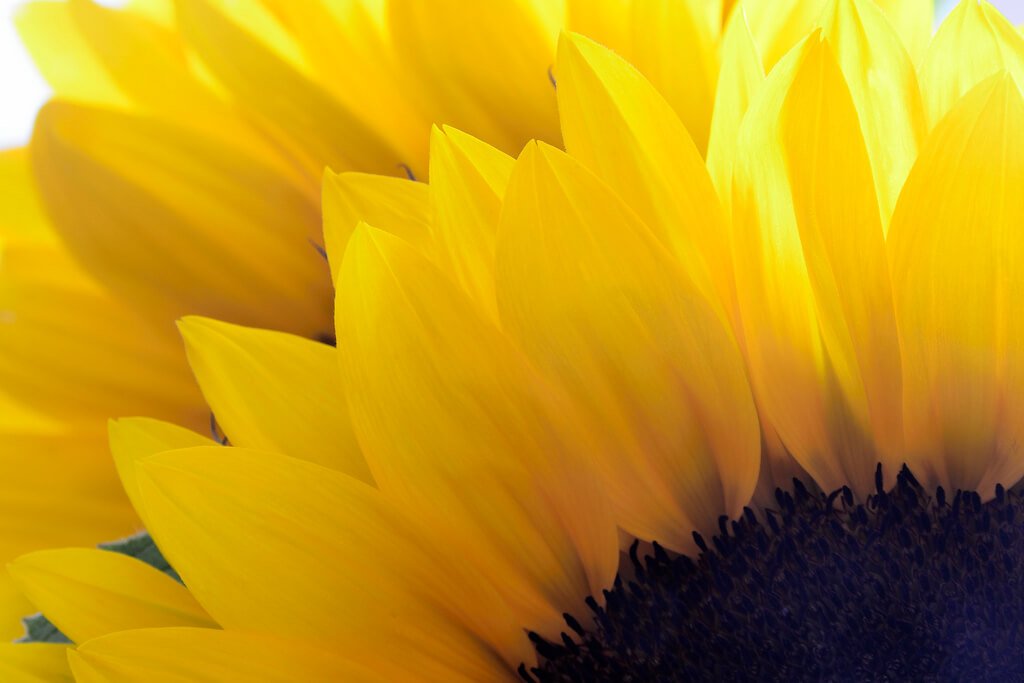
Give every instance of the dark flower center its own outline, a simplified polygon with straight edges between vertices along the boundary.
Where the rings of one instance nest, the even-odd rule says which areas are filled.
[[[813,493],[797,479],[792,492],[776,491],[777,508],[758,516],[748,508],[740,520],[720,519],[721,533],[709,545],[695,533],[702,555],[672,557],[655,543],[653,555],[639,559],[635,543],[630,553],[636,576],[625,580],[621,572],[602,607],[590,598],[591,615],[564,616],[572,633],[553,643],[531,634],[541,662],[537,668],[519,667],[524,680],[544,682],[593,681],[1024,681],[1024,495],[997,486],[995,499],[983,504],[975,492],[957,492],[950,500],[940,487],[930,497],[905,467],[892,490],[884,491],[879,467],[876,493],[859,505],[846,487],[830,494]]]

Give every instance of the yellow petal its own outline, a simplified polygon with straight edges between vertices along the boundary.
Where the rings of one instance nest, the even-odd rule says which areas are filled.
[[[497,321],[497,311],[494,296],[494,245],[501,202],[514,161],[511,157],[471,136],[450,127],[443,129],[434,127],[431,137],[430,170],[431,224],[438,246],[440,263],[491,318]]]
[[[505,661],[514,667],[530,650],[521,626],[513,621],[492,587],[469,567],[468,556],[450,551],[445,535],[436,535],[388,504],[379,492],[334,470],[284,456],[237,448],[213,449],[208,447],[172,451],[149,458],[138,464],[145,520],[160,548],[202,605],[225,628],[303,639],[325,644],[340,655],[407,661],[410,666],[421,665],[424,673],[464,667],[466,677],[483,676]]]
[[[827,0],[743,0],[742,5],[747,17],[754,39],[760,50],[765,70],[769,73],[784,55],[800,42],[813,27]]]
[[[356,433],[381,491],[408,504],[418,514],[451,531],[451,544],[495,577],[525,625],[558,636],[562,611],[572,611],[587,594],[598,594],[614,576],[617,548],[613,517],[602,489],[586,460],[593,451],[592,438],[563,394],[548,384],[459,288],[407,244],[389,234],[363,225],[351,238],[338,281],[336,322],[346,391]]]
[[[142,501],[138,492],[136,464],[142,459],[163,451],[198,446],[215,445],[214,441],[182,427],[150,418],[123,418],[109,421],[109,445],[113,460],[125,492],[135,508],[141,512]]]
[[[311,335],[323,330],[329,319],[329,284],[322,260],[308,240],[320,237],[318,206],[274,166],[270,166],[229,144],[157,120],[53,101],[40,112],[31,144],[32,161],[41,192],[55,225],[78,259],[103,283],[164,321],[190,312],[247,324],[267,326]]]
[[[122,107],[131,107],[131,101],[116,83],[77,26],[73,16],[71,3],[63,2],[36,1],[24,4],[17,12],[15,21],[20,37],[37,67],[57,95],[62,98]]]
[[[709,11],[709,5],[716,4],[705,0],[635,0],[631,3],[633,38],[628,58],[657,89],[673,108],[686,127],[699,152],[703,155],[707,148],[719,68],[720,10]]]
[[[72,646],[61,644],[36,643],[1,643],[0,648],[0,678],[9,683],[73,683],[73,678],[67,662],[67,653]]]
[[[1002,70],[1008,71],[1018,80],[1024,79],[1024,39],[1012,24],[985,0],[962,0],[945,19],[932,40],[920,66],[919,77],[929,129],[934,128],[959,99],[981,81]]]
[[[187,370],[173,335],[152,325],[81,272],[59,245],[40,243],[10,243],[4,247],[0,264],[0,384],[8,394],[57,418],[102,420],[112,414],[140,411],[179,421],[192,420],[202,413],[201,398],[187,377]]]
[[[932,37],[935,20],[935,0],[874,0],[875,4],[881,8],[898,33],[914,65],[919,65]]]
[[[313,178],[318,178],[324,166],[382,173],[395,173],[400,163],[416,164],[384,138],[377,125],[339,102],[291,61],[269,47],[260,40],[270,34],[271,23],[260,24],[260,32],[253,34],[234,22],[206,0],[179,0],[177,4],[179,28],[191,47],[239,105],[259,116],[264,127],[289,151],[299,156]],[[277,42],[291,42],[289,36]]]
[[[565,33],[560,40],[558,58],[559,108],[567,151],[600,177],[630,205],[664,243],[674,249],[689,275],[709,300],[718,296],[731,303],[732,280],[727,237],[719,200],[702,159],[677,115],[656,90],[632,66],[607,49],[581,36]]]
[[[723,204],[727,217],[730,213],[733,164],[736,148],[736,140],[741,123],[753,96],[764,80],[765,74],[760,55],[756,46],[741,5],[741,9],[732,14],[723,37],[721,70],[719,75],[707,153],[707,166]]]
[[[280,452],[339,470],[368,483],[373,481],[353,433],[340,383],[337,350],[331,346],[280,332],[243,327],[190,315],[178,322],[191,367],[208,405],[233,445]]]
[[[521,155],[506,196],[498,255],[498,298],[503,321],[542,368],[553,375],[584,405],[608,450],[594,454],[616,498],[619,525],[632,534],[684,551],[693,545],[691,531],[712,532],[720,514],[737,515],[749,500],[758,474],[760,435],[742,359],[725,318],[705,301],[648,229],[602,184],[574,160],[550,147],[531,145]]]
[[[990,77],[970,91],[931,133],[899,199],[889,239],[898,320],[903,351],[904,403],[908,448],[907,458],[916,473],[946,487],[976,489],[984,496],[991,496],[996,482],[1010,486],[1024,475],[1024,451],[1019,415],[1024,407],[1024,315],[1019,294],[1024,284],[1024,245],[1019,228],[1024,222],[1024,197],[1017,186],[1024,173],[1024,102],[1012,77],[1005,73]]]
[[[627,54],[632,41],[631,31],[632,27],[631,22],[632,0],[567,0],[566,6],[567,16],[565,25],[566,29],[585,35],[623,54]]]
[[[69,653],[70,666],[78,683],[182,683],[291,683],[295,681],[348,681],[363,683],[382,680],[380,674],[339,657],[328,648],[317,647],[302,641],[249,633],[187,628],[155,628],[120,632],[92,640]]]
[[[42,243],[53,241],[54,236],[36,189],[30,166],[27,148],[19,147],[0,151],[0,239],[5,244],[22,241]]]
[[[429,257],[433,251],[429,212],[429,192],[426,184],[405,179],[354,172],[335,173],[328,169],[324,172],[322,188],[324,243],[330,262],[332,281],[336,279],[349,237],[360,221],[365,221],[394,234],[413,244]]]
[[[448,124],[488,142],[507,153],[516,153],[528,139],[537,137],[555,143],[560,142],[554,88],[550,80],[555,41],[565,17],[565,0],[491,0],[485,3],[467,3],[462,0],[435,0],[427,4],[419,0],[392,0],[387,3],[388,28],[400,59],[409,66],[408,85],[417,95],[430,120]]]
[[[165,626],[190,626],[215,628],[216,624],[210,619],[185,587],[169,576],[137,559],[115,552],[81,548],[41,551],[22,556],[7,565],[8,570],[34,605],[58,628],[73,641],[79,643],[109,633],[137,628]]]
[[[760,402],[790,453],[827,491],[849,483],[861,494],[871,491],[875,460],[881,460],[892,475],[901,450],[899,355],[882,227],[868,156],[853,100],[829,44],[816,31],[773,70],[741,128],[733,190],[737,285],[751,371]]]
[[[854,102],[870,159],[883,225],[886,230],[901,187],[917,155],[920,143],[926,132],[923,107],[914,67],[897,34],[885,17],[870,0],[830,0],[819,23],[836,56]]]

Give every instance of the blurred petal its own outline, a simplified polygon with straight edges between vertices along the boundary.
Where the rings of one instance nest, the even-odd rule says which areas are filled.
[[[1024,79],[1024,39],[1012,24],[985,0],[962,0],[945,19],[932,40],[920,66],[919,76],[929,128],[934,128],[961,97],[983,80],[1000,71],[1008,71],[1018,80]]]
[[[1013,78],[1004,72],[991,77],[972,89],[931,133],[900,197],[889,238],[897,313],[903,351],[904,403],[909,462],[916,474],[949,488],[975,489],[990,498],[997,482],[1010,486],[1024,476],[1024,435],[1019,418],[1024,406],[1024,314],[1020,294],[1024,285],[1024,198],[1018,184],[1024,173],[1024,102]]]
[[[340,382],[337,351],[331,346],[280,332],[243,327],[189,315],[178,323],[191,367],[208,405],[233,445],[280,452],[339,470],[368,483],[373,481],[354,435]]]
[[[614,578],[617,550],[614,522],[605,494],[585,459],[593,452],[592,437],[580,423],[567,397],[547,383],[458,287],[408,245],[390,234],[362,225],[351,238],[338,281],[337,326],[345,388],[356,432],[379,488],[442,528],[451,529],[451,552],[481,565],[488,576],[500,576],[499,586],[524,625],[559,636],[562,612],[575,608],[588,594],[598,594]]]
[[[448,127],[443,130],[435,127],[431,135],[430,184],[432,216],[431,225],[437,241],[441,264],[490,317],[497,321],[497,310],[494,295],[494,246],[502,200],[514,160],[498,150],[458,130]]]
[[[19,242],[47,243],[53,241],[54,235],[36,189],[29,162],[29,156],[27,147],[18,147],[0,151],[0,240],[4,244]]]
[[[0,677],[9,683],[72,683],[73,679],[67,663],[67,653],[72,646],[61,644],[37,643],[0,643]]]
[[[41,192],[56,228],[89,271],[122,296],[163,319],[194,313],[313,335],[329,323],[329,285],[321,260],[308,240],[319,237],[319,212],[306,190],[292,183],[277,169],[227,143],[153,119],[52,101],[40,112],[31,144],[32,161]]]
[[[826,491],[848,484],[863,495],[872,489],[875,463],[880,459],[893,474],[902,445],[899,415],[899,353],[882,228],[869,159],[852,98],[829,45],[816,31],[771,73],[741,129],[733,191],[737,283],[751,373],[762,406],[792,455]]]
[[[137,559],[115,552],[81,548],[70,548],[58,550],[45,550],[21,556],[7,565],[9,571],[38,610],[74,642],[79,643],[109,633],[137,628],[164,626],[191,626],[217,628],[185,587],[169,576]]]
[[[295,681],[350,681],[360,683],[381,680],[372,671],[343,659],[326,648],[317,647],[302,641],[248,633],[186,628],[155,628],[120,632],[92,640],[69,653],[68,658],[77,683],[183,683],[291,683]]]
[[[754,489],[759,463],[760,433],[740,353],[723,313],[708,304],[657,239],[611,191],[574,160],[550,147],[529,145],[519,159],[505,199],[498,254],[498,299],[503,320],[534,360],[581,401],[607,450],[594,453],[616,499],[620,526],[631,533],[678,550],[690,550],[693,530],[712,532],[720,514],[739,515]]]
[[[331,268],[332,282],[336,279],[349,237],[359,222],[365,221],[402,238],[414,245],[430,257],[433,253],[430,219],[429,193],[427,184],[404,179],[354,172],[334,173],[328,169],[324,172],[322,193],[324,241]]]
[[[870,0],[830,0],[820,21],[824,34],[835,54],[855,105],[870,159],[883,225],[886,230],[901,187],[917,155],[919,146],[926,132],[922,102],[914,68],[897,34],[884,16]]]
[[[222,627],[303,639],[323,644],[342,656],[422,665],[424,674],[452,669],[484,677],[488,672],[530,656],[530,645],[491,587],[469,568],[464,557],[445,547],[445,541],[389,505],[379,492],[334,470],[278,455],[237,448],[213,449],[208,447],[173,451],[147,458],[139,466],[145,520],[157,543],[199,601]]]

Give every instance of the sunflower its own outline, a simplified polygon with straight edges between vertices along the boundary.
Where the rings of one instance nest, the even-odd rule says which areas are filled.
[[[3,263],[0,269],[0,386],[4,391],[3,468],[19,529],[0,558],[51,545],[90,543],[127,534],[138,524],[106,458],[106,418],[143,413],[201,430],[211,418],[187,371],[172,321],[187,313],[329,339],[331,282],[317,250],[322,241],[320,211],[323,169],[427,178],[430,122],[448,123],[513,155],[534,137],[558,145],[561,139],[554,83],[556,38],[564,26],[611,46],[637,66],[668,101],[700,153],[711,152],[716,173],[724,173],[726,153],[710,151],[725,21],[736,14],[730,2],[628,0],[537,2],[518,0],[482,3],[357,0],[346,2],[135,0],[116,10],[86,0],[27,2],[16,19],[23,39],[56,94],[39,115],[30,145],[0,155],[4,200],[0,215]],[[746,1],[745,16],[769,68],[814,24],[824,0]],[[879,0],[915,60],[923,53],[931,30],[931,0]],[[382,213],[409,209],[376,179],[329,175],[337,201],[365,205],[364,192],[378,192],[400,203]],[[4,575],[0,580],[0,632],[12,638],[21,630],[15,617],[28,609]],[[78,510],[69,524],[48,522],[64,509]],[[732,125],[719,123],[719,148],[727,147]],[[794,468],[779,463],[780,477]]]
[[[942,26],[917,72],[886,16],[861,0],[833,0],[807,35],[765,75],[756,45],[742,18],[727,29],[717,108],[730,114],[712,125],[708,167],[666,98],[623,58],[581,35],[563,34],[554,70],[565,151],[531,141],[515,159],[452,127],[432,130],[429,183],[349,173],[329,174],[324,188],[325,238],[336,290],[336,349],[301,337],[194,317],[179,323],[195,378],[233,445],[226,448],[169,423],[130,418],[111,424],[111,445],[127,494],[189,590],[133,560],[94,550],[47,551],[20,558],[11,569],[34,602],[80,646],[69,657],[77,680],[512,679],[751,676],[765,680],[1021,674],[1015,611],[1022,601],[1016,569],[1024,558],[1020,495],[1005,489],[1023,474],[1014,428],[1020,341],[1013,325],[1021,196],[1012,183],[1024,177],[1024,100],[1014,78],[1024,41],[992,8],[969,0]],[[760,514],[745,507],[755,493],[766,424],[807,477]],[[51,663],[67,646],[48,646],[37,661]],[[633,538],[654,542],[644,561]],[[621,545],[631,554],[614,582]]]
[[[452,124],[513,154],[531,137],[560,143],[554,77],[555,43],[562,26],[585,33],[629,56],[665,94],[702,152],[708,142],[728,2],[522,2],[478,3],[356,0],[352,2],[231,2],[136,0],[117,10],[85,0],[28,2],[17,15],[17,27],[56,95],[40,113],[30,146],[0,154],[2,265],[0,269],[0,384],[2,388],[5,500],[11,501],[2,558],[53,545],[86,544],[123,536],[138,525],[106,455],[105,419],[120,415],[150,415],[201,430],[211,417],[187,370],[172,321],[192,312],[326,340],[331,336],[331,281],[320,255],[323,168],[426,178],[430,121]],[[748,2],[751,29],[775,59],[812,25],[819,2],[787,2],[778,16],[775,2]],[[924,51],[931,21],[930,2],[904,0],[884,3],[913,54]],[[0,632],[11,638],[20,632],[16,616],[29,608],[4,575],[0,582]],[[388,190],[375,176],[335,178],[337,201],[366,204],[365,194]],[[398,233],[411,240],[415,226]]]

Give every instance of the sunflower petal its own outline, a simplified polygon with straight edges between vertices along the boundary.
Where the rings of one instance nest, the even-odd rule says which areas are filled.
[[[430,258],[434,250],[430,221],[429,189],[426,184],[405,179],[354,172],[335,173],[328,169],[323,175],[322,198],[324,241],[331,268],[332,282],[336,279],[349,237],[359,222],[365,221],[402,238],[414,245]]]
[[[581,36],[566,33],[560,38],[558,56],[559,108],[567,151],[600,177],[630,205],[664,243],[674,250],[691,278],[710,300],[719,296],[731,303],[731,276],[727,234],[718,197],[700,155],[672,108],[638,71],[614,53]]]
[[[67,636],[78,643],[112,632],[137,628],[164,626],[189,626],[216,627],[185,587],[167,575],[138,560],[116,552],[79,548],[41,551],[22,556],[7,565],[8,570],[37,608]]]
[[[497,311],[494,296],[494,245],[501,202],[514,161],[511,157],[469,135],[449,127],[442,129],[435,127],[431,135],[430,180],[432,224],[442,263],[455,279],[492,319],[497,320]]]
[[[280,332],[243,327],[189,315],[178,323],[194,375],[217,421],[233,445],[280,452],[342,471],[369,484],[373,481],[353,433],[340,383],[337,353],[331,346]]]
[[[935,22],[935,0],[874,0],[875,4],[881,8],[899,35],[904,46],[914,66],[919,65],[932,37],[933,29]]]
[[[379,492],[334,470],[283,456],[238,448],[214,449],[201,447],[158,454],[139,463],[139,483],[144,499],[145,520],[156,541],[198,600],[224,628],[303,639],[327,645],[343,656],[401,659],[428,672],[463,667],[469,677],[492,670],[505,655],[510,663],[529,655],[529,644],[490,585],[471,570],[460,555],[443,548],[446,542],[388,504]]]
[[[451,542],[497,580],[526,625],[559,636],[561,612],[574,608],[587,594],[598,594],[614,576],[617,550],[614,522],[597,478],[584,460],[593,450],[590,435],[581,426],[567,397],[549,385],[456,285],[403,241],[390,235],[364,225],[352,236],[338,280],[337,327],[345,387],[356,432],[380,489],[452,531]]]
[[[11,683],[74,683],[67,661],[67,653],[72,646],[61,644],[35,643],[0,643],[0,678]]]
[[[733,190],[737,285],[752,377],[762,405],[789,451],[823,488],[831,490],[847,483],[863,494],[870,490],[876,458],[883,460],[889,473],[902,446],[899,416],[899,354],[881,221],[868,156],[853,100],[829,45],[817,31],[775,67],[741,128]]]
[[[317,647],[302,641],[242,632],[187,628],[152,628],[119,632],[89,641],[67,656],[78,683],[179,683],[184,680],[193,683],[288,683],[295,681],[351,681],[355,683],[366,683],[382,680],[369,669],[346,660],[331,652],[329,648]]]
[[[900,197],[889,238],[897,315],[903,350],[904,404],[909,461],[915,472],[946,487],[972,489],[991,497],[996,483],[1011,485],[1024,475],[1024,451],[1019,416],[1024,405],[1024,314],[1019,293],[1024,285],[1024,240],[1019,229],[1024,222],[1024,198],[1017,185],[1024,172],[1024,101],[1012,77],[1005,72],[986,79],[963,97],[930,135]]]
[[[174,449],[215,445],[215,441],[177,425],[149,418],[122,418],[117,420],[110,420],[108,428],[110,450],[125,492],[135,508],[141,515],[142,503],[138,490],[136,463],[142,459],[160,452]]]
[[[157,120],[53,101],[40,112],[30,147],[36,178],[56,228],[91,273],[116,292],[166,320],[187,313],[205,314],[247,324],[271,326],[312,335],[327,323],[329,285],[320,259],[308,240],[319,237],[319,211],[315,203],[275,167],[268,166],[230,144]]]
[[[813,27],[823,8],[828,0],[742,0],[742,7],[746,14],[755,42],[759,48],[766,72],[770,72],[786,53],[799,43]]]
[[[932,40],[920,66],[919,76],[929,128],[934,128],[958,101],[977,84],[999,71],[1008,71],[1018,80],[1024,80],[1024,38],[1009,21],[985,0],[962,0],[945,19]]]
[[[819,21],[825,37],[834,51],[856,108],[870,160],[884,228],[886,229],[902,185],[913,163],[926,130],[923,107],[914,66],[907,54],[898,35],[882,13],[870,0],[831,0]]]
[[[503,320],[537,363],[583,400],[594,425],[605,425],[599,440],[610,444],[606,452],[598,452],[604,474],[615,495],[620,525],[631,533],[684,551],[692,546],[692,530],[712,531],[720,514],[737,514],[749,500],[758,474],[760,436],[740,353],[724,317],[706,303],[653,235],[605,186],[575,161],[550,147],[531,145],[521,155],[507,193],[500,233],[498,268],[498,299]]]

